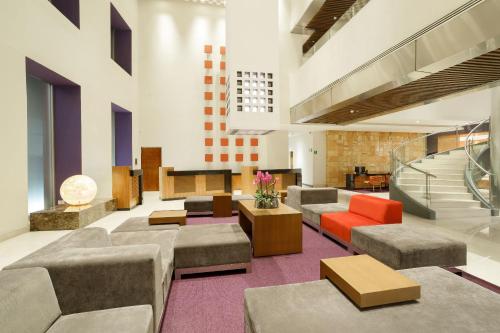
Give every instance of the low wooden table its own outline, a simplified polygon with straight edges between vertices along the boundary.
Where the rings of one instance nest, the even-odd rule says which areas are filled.
[[[149,216],[149,225],[166,224],[173,224],[186,225],[186,220],[187,210],[163,210],[161,211],[153,211]]]
[[[301,253],[302,251],[302,213],[281,203],[278,209],[259,209],[255,208],[255,200],[239,200],[239,224],[252,241],[253,253],[254,257]]]
[[[229,193],[224,193],[220,194],[214,194],[213,197],[213,216],[217,218],[224,217],[231,217],[232,215],[232,195]]]
[[[280,195],[281,201],[281,203],[285,204],[285,200],[287,196],[287,190],[281,190],[279,191],[278,191]]]
[[[333,283],[351,299],[358,307],[363,308],[415,300],[420,298],[420,285],[414,281],[367,255],[352,256],[326,259],[320,260],[320,279],[328,278]]]

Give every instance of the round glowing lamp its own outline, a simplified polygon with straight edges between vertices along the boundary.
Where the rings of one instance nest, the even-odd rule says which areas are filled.
[[[89,204],[95,197],[97,193],[97,185],[95,181],[91,178],[87,176],[83,175],[76,175],[68,178],[64,181],[60,188],[60,194],[63,200],[68,204],[73,206],[77,206]]]

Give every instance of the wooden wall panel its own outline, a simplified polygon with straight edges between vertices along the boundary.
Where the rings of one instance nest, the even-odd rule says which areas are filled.
[[[206,175],[206,191],[224,191],[225,185],[224,179],[224,175]]]
[[[335,187],[345,187],[345,174],[354,172],[354,167],[358,165],[365,166],[369,173],[385,173],[390,172],[391,164],[391,153],[392,149],[407,141],[422,136],[418,133],[369,132],[357,132],[327,131],[327,185]],[[425,156],[426,148],[426,140],[416,140],[407,151],[406,159],[415,159]]]

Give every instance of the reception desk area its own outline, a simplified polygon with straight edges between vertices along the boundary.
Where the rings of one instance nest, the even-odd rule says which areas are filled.
[[[360,174],[352,173],[350,174],[346,174],[346,189],[349,190],[372,189],[372,185],[370,182],[370,177],[375,176],[379,176],[383,177],[384,181],[384,187],[388,187],[390,180],[390,173],[370,173]]]
[[[143,171],[139,169],[134,171],[127,166],[114,166],[112,169],[112,188],[113,198],[116,199],[116,208],[119,210],[129,210],[140,204],[141,206],[143,199]]]
[[[302,186],[302,176],[301,169],[263,169],[259,170],[258,168],[253,166],[247,167],[242,167],[241,178],[241,189],[243,194],[251,194],[255,193],[256,187],[253,183],[254,178],[258,171],[264,172],[268,172],[280,180],[276,183],[275,189],[276,191],[285,190],[290,186],[295,185]]]
[[[232,193],[232,170],[196,170],[176,171],[171,167],[161,167],[159,175],[160,179],[160,200],[166,200],[179,199],[194,196],[210,195],[226,193]]]

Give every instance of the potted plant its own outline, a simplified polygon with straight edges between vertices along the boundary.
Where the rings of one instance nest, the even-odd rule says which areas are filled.
[[[275,191],[275,184],[279,179],[273,176],[267,172],[263,173],[260,171],[258,171],[255,178],[253,182],[254,185],[257,185],[257,190],[255,196],[255,207],[261,209],[265,209],[278,208],[279,206],[278,192]]]

